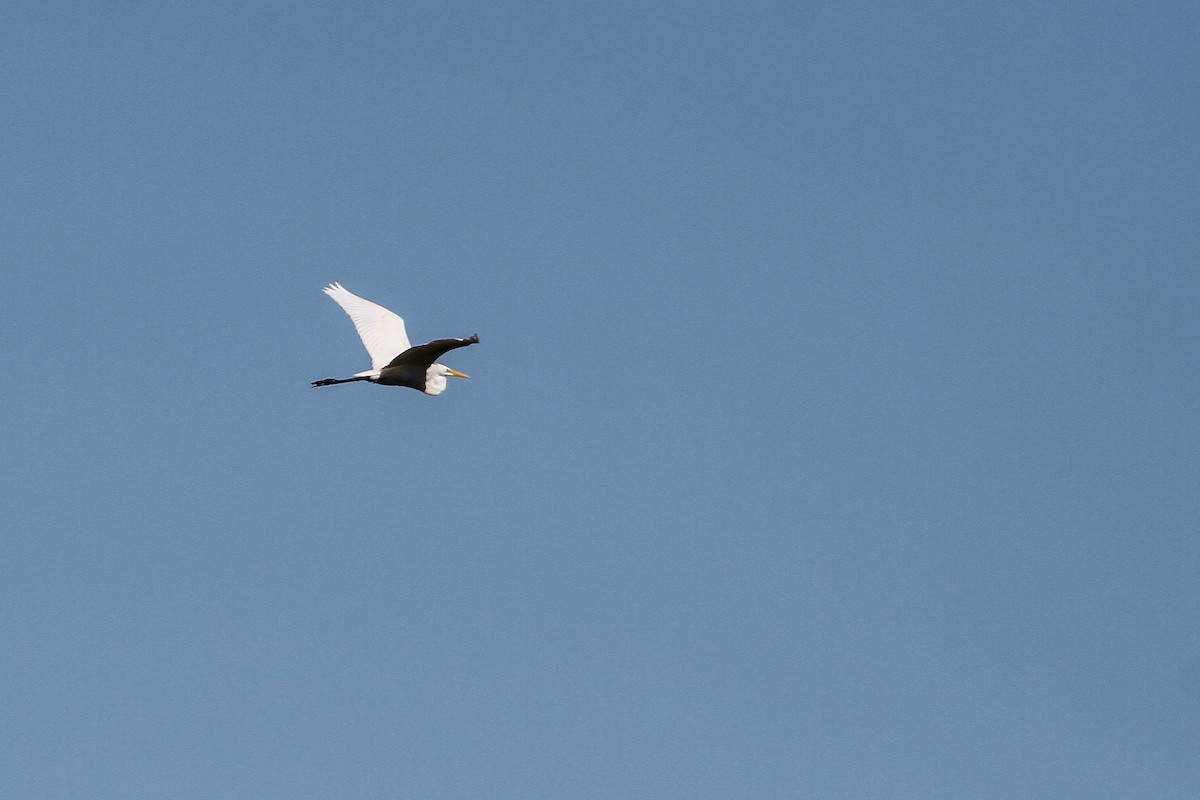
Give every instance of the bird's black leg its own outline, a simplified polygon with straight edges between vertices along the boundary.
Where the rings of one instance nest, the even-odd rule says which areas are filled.
[[[367,377],[351,377],[353,378],[343,379],[328,378],[312,382],[310,386],[315,387],[326,386],[351,382],[368,380],[372,380]]]

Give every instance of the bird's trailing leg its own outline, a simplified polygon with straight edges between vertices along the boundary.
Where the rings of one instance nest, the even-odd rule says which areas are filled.
[[[328,378],[312,382],[311,387],[317,387],[326,386],[345,383],[358,381],[371,380],[371,378],[363,376],[358,376],[345,379]]]

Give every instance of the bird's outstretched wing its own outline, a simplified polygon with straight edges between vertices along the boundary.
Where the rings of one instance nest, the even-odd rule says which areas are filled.
[[[473,334],[471,337],[463,339],[441,339],[413,347],[400,354],[388,364],[386,368],[394,368],[411,365],[427,368],[448,351],[480,342],[477,334]]]
[[[398,355],[409,349],[410,345],[403,319],[393,312],[377,304],[355,295],[336,282],[322,290],[339,304],[352,320],[359,335],[372,360],[372,370],[381,370]]]

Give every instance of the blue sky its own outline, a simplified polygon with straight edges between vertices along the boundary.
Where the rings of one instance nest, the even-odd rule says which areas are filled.
[[[1200,790],[1200,439],[1198,10],[1186,3],[847,4],[843,3],[486,4],[270,3],[14,3],[0,15],[4,59],[0,247],[5,273],[0,673],[0,794],[25,798],[1063,798],[1194,797]],[[483,342],[444,359],[471,376],[439,397],[361,384],[312,390],[309,381],[369,366],[348,318],[319,289],[331,280],[405,315],[413,341],[479,333]]]

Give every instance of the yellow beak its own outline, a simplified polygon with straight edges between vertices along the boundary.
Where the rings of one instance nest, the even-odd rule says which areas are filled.
[[[460,372],[454,370],[447,367],[447,371],[450,375],[461,378],[470,378],[470,376]]]

